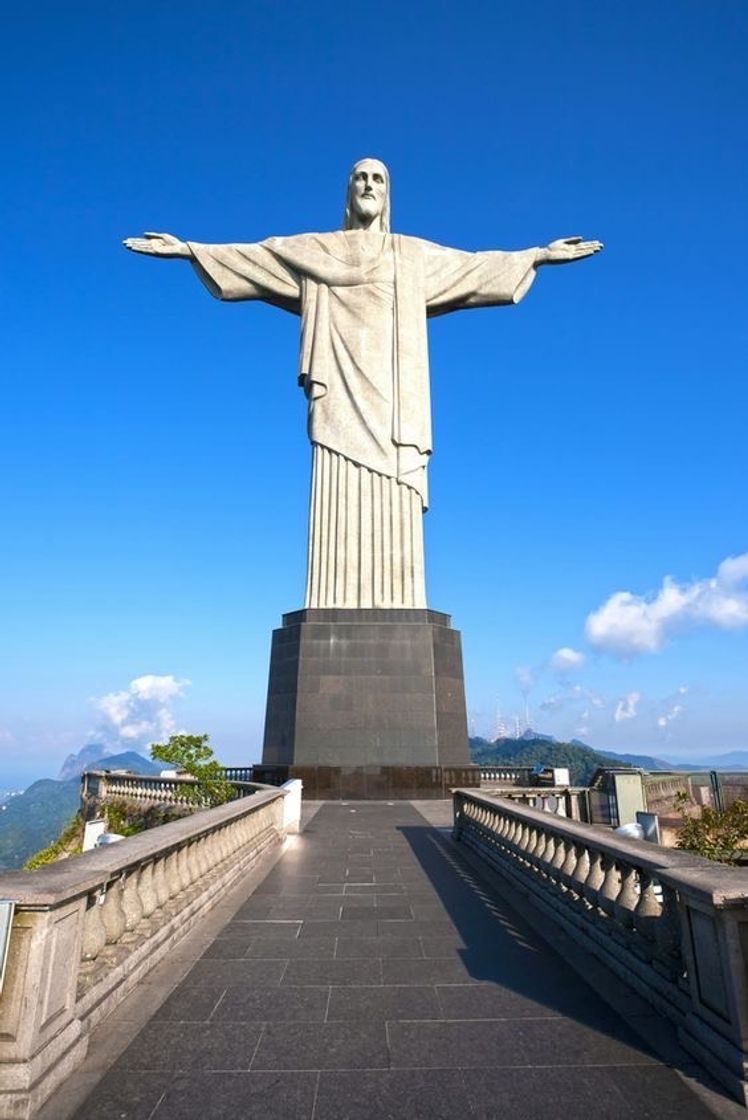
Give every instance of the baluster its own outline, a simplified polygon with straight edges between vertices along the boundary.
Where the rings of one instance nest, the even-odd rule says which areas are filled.
[[[178,855],[178,849],[174,849],[164,857],[164,878],[168,894],[166,901],[163,905],[172,913],[176,912],[180,907],[181,878],[179,874]]]
[[[125,919],[125,927],[128,934],[134,931],[144,914],[140,891],[140,879],[142,875],[142,870],[134,867],[126,876],[123,881],[122,898],[122,907]]]
[[[603,855],[604,878],[603,883],[598,895],[598,905],[606,915],[613,917],[615,913],[615,901],[621,889],[621,875],[613,856],[607,854]]]
[[[213,879],[220,873],[217,869],[222,859],[220,847],[220,835],[218,830],[212,830],[206,837],[206,846],[208,863],[209,865],[207,874],[209,879]]]
[[[540,828],[532,824],[529,829],[529,834],[526,852],[526,857],[529,863],[534,867],[536,863],[536,851],[540,842],[541,834]]]
[[[566,842],[563,836],[557,834],[555,837],[555,848],[552,862],[552,866],[555,872],[554,880],[558,882],[561,877],[561,871],[566,859]]]
[[[566,840],[565,845],[566,850],[564,862],[561,866],[559,876],[561,882],[565,887],[567,891],[574,891],[573,875],[578,859],[578,851],[575,843],[571,840]]]
[[[158,906],[158,901],[153,882],[154,862],[153,860],[141,867],[138,882],[138,893],[142,909],[143,918],[148,918]]]
[[[661,907],[656,895],[652,875],[641,869],[639,873],[640,885],[640,893],[639,900],[634,912],[634,923],[636,931],[649,941],[655,941],[655,927],[661,913]]]
[[[618,924],[626,929],[633,929],[634,922],[633,913],[638,902],[637,880],[638,874],[636,867],[621,861],[620,865],[621,875],[621,887],[615,902],[614,912]]]
[[[541,869],[544,863],[544,859],[548,844],[549,839],[549,835],[545,829],[537,828],[537,841],[533,851],[533,856],[535,864]]]
[[[185,892],[190,882],[189,875],[186,865],[186,854],[188,841],[184,841],[175,852],[174,866],[175,876],[178,882],[178,887],[179,893]]]
[[[553,860],[555,855],[557,837],[551,830],[545,830],[545,843],[542,855],[542,870],[545,877],[549,878],[552,871]]]
[[[201,836],[201,859],[202,875],[209,879],[212,875],[216,862],[213,833],[207,832]]]
[[[105,931],[107,944],[114,944],[118,942],[126,928],[126,921],[122,903],[122,881],[118,879],[109,882],[105,891],[101,911],[101,918]]]
[[[165,867],[165,858],[158,855],[154,861],[153,870],[153,888],[156,896],[158,907],[162,909],[169,897],[169,888],[166,880]]]
[[[219,849],[221,853],[221,862],[229,858],[231,854],[231,850],[230,839],[227,826],[223,824],[218,830],[217,834],[218,838]]]
[[[192,841],[184,844],[180,850],[180,867],[183,885],[183,889],[190,890],[197,877],[197,868],[194,861],[196,846],[196,842]]]
[[[85,961],[95,960],[106,944],[106,931],[102,920],[100,900],[102,896],[102,889],[89,896],[83,922],[82,945],[81,957]]]
[[[605,873],[603,865],[603,855],[599,850],[593,849],[590,852],[590,861],[589,870],[583,888],[584,895],[596,916],[600,905],[599,893],[605,880]]]
[[[576,847],[577,855],[576,865],[572,873],[572,878],[571,885],[578,901],[585,910],[588,909],[589,904],[587,902],[585,892],[585,884],[590,871],[591,863],[589,850],[586,845],[581,844]]]

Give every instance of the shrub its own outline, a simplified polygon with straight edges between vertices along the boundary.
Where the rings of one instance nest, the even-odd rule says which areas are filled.
[[[196,779],[196,785],[186,788],[185,795],[203,807],[211,807],[225,803],[234,797],[234,789],[230,782],[222,777],[222,768],[209,744],[209,734],[195,735],[177,734],[171,736],[166,744],[151,744],[151,757],[183,770]]]
[[[748,839],[748,802],[738,800],[722,812],[705,805],[699,818],[688,816],[688,806],[692,801],[685,793],[679,793],[676,797],[676,805],[683,821],[677,840],[677,848],[690,851],[712,860],[733,864],[737,862],[744,844]]]

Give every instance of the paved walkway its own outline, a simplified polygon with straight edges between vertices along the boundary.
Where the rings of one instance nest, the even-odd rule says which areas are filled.
[[[325,804],[242,905],[77,1111],[75,1120],[366,1120],[474,1117],[526,1120],[589,1117],[599,1120],[703,1120],[734,1111],[713,1111],[596,995],[500,896],[484,887],[450,841],[410,804]]]

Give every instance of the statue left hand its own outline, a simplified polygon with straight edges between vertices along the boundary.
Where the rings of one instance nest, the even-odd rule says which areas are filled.
[[[603,244],[598,240],[585,241],[579,236],[555,240],[539,252],[538,264],[559,264],[568,263],[594,254],[602,250]]]

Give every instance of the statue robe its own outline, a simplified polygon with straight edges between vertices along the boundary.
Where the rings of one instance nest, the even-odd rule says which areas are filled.
[[[275,238],[254,244],[210,245],[189,242],[196,272],[211,293],[221,300],[260,299],[302,316],[299,379],[309,399],[308,433],[313,447],[313,462],[306,603],[308,607],[426,607],[421,516],[427,504],[426,464],[432,449],[426,318],[458,309],[514,303],[521,299],[534,280],[536,250],[464,252],[410,237],[351,230]]]

